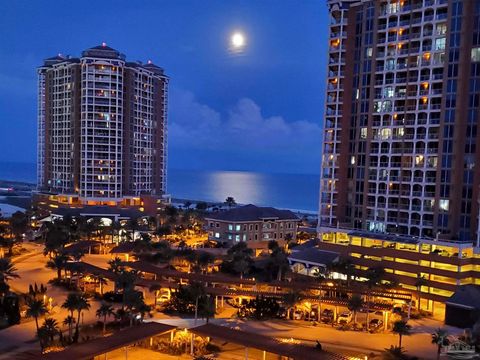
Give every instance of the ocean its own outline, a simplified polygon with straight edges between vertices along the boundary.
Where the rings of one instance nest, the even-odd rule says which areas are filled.
[[[270,206],[309,212],[315,212],[318,208],[319,184],[319,175],[311,174],[279,174],[238,171],[205,171],[169,169],[167,189],[169,194],[174,198],[198,200],[216,202],[223,202],[228,196],[232,196],[237,203],[246,204],[250,203],[262,206]],[[0,162],[0,180],[9,180],[36,183],[36,174],[35,164],[21,163],[12,163]]]

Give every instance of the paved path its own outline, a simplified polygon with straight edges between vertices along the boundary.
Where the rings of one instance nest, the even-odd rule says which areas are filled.
[[[46,268],[47,257],[43,256],[43,246],[32,243],[26,243],[22,245],[29,250],[29,254],[23,254],[13,259],[15,266],[20,277],[10,282],[10,286],[15,292],[22,293],[28,292],[29,285],[34,283],[47,285],[47,296],[52,298],[53,309],[48,316],[56,319],[63,329],[67,329],[62,324],[63,320],[69,313],[60,307],[69,293],[61,288],[52,286],[47,282],[56,276],[56,271]],[[0,332],[0,359],[13,359],[16,353],[31,350],[38,350],[39,346],[35,336],[36,331],[34,319],[22,319],[22,323],[2,330]],[[96,322],[95,313],[99,305],[97,301],[90,300],[92,310],[84,313],[83,323],[88,324]],[[41,325],[44,319],[38,319]]]
[[[326,349],[333,351],[342,349],[351,351],[355,351],[367,355],[372,352],[378,353],[389,347],[398,343],[398,336],[393,334],[372,334],[363,332],[341,331],[331,327],[322,325],[316,326],[309,325],[302,321],[283,321],[279,320],[265,321],[243,321],[230,319],[225,321],[219,321],[220,324],[227,324],[232,327],[238,326],[242,330],[275,337],[287,338],[291,338],[300,340],[313,341],[319,340]],[[436,348],[431,343],[431,335],[428,333],[422,333],[403,337],[402,346],[406,349],[408,354],[415,355],[424,360],[436,359]]]

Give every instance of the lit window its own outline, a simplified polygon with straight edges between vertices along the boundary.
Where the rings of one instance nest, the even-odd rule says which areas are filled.
[[[351,156],[351,165],[355,165],[356,159],[355,161],[355,156]]]
[[[218,238],[216,239],[220,238],[220,233],[216,232],[214,236],[216,237],[214,238]]]
[[[471,53],[471,61],[474,62],[480,62],[480,47],[474,47],[476,48],[472,48]]]
[[[436,27],[436,35],[445,35],[447,31],[447,27],[446,23],[441,23],[443,24],[437,24]]]
[[[231,231],[233,231],[233,224],[229,224],[228,226],[228,230]]]
[[[380,137],[382,140],[386,140],[391,138],[392,132],[393,131],[389,128],[384,128],[380,130]]]
[[[235,241],[238,242],[240,241],[240,235],[235,235]]]
[[[439,38],[435,40],[435,50],[444,50],[445,48],[446,43],[446,39],[444,36],[443,38]]]
[[[418,165],[422,165],[424,160],[424,156],[422,155],[417,155],[415,158],[415,164]]]
[[[447,211],[449,210],[449,200],[447,199],[440,199],[439,202],[439,206],[440,210]]]
[[[372,47],[368,47],[366,50],[366,56],[368,57],[372,57],[373,53],[373,49]]]
[[[367,128],[365,127],[363,128],[361,128],[361,132],[360,134],[362,139],[366,139],[367,137]]]
[[[236,231],[240,231],[241,229],[241,225],[236,225],[235,228]]]

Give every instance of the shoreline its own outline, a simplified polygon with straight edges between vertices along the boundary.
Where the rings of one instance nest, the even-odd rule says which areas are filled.
[[[35,184],[31,182],[11,180],[0,179],[0,187],[12,187],[17,188],[14,190],[23,191],[32,191],[36,188]],[[175,197],[171,197],[172,205],[177,206],[183,206],[183,204],[187,202],[191,202],[193,207],[198,203],[204,202],[210,205],[221,207],[225,204],[223,202],[203,200],[193,199],[187,199]],[[309,217],[317,217],[318,213],[316,210],[298,209],[281,206],[279,207],[275,207],[281,210],[287,210],[291,211],[296,214]],[[18,198],[18,195],[1,194],[0,199],[0,203],[7,203],[9,202],[3,202],[9,198]],[[246,205],[244,204],[237,204],[240,205]]]

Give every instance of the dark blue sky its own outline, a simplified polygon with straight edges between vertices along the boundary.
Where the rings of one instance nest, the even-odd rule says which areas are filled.
[[[321,136],[328,28],[328,18],[325,0],[252,0],[248,1],[220,0],[121,1],[117,0],[89,1],[48,1],[16,0],[3,2],[0,11],[0,157],[0,161],[34,162],[36,150],[36,69],[44,58],[60,53],[78,56],[82,50],[104,42],[126,54],[129,60],[151,61],[163,67],[171,78],[169,102],[169,167],[187,169],[248,170],[270,172],[318,173]],[[242,56],[231,55],[228,50],[229,37],[234,30],[241,30],[247,36],[247,45]]]

